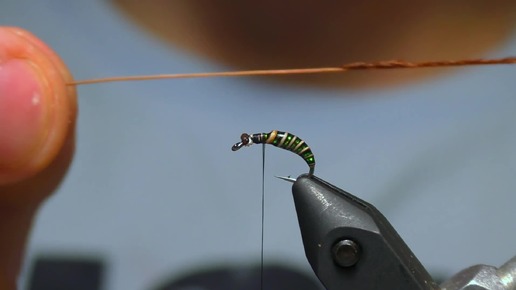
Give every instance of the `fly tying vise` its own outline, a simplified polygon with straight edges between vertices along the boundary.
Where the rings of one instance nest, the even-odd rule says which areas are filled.
[[[315,158],[309,146],[300,138],[290,133],[274,130],[268,133],[258,133],[250,135],[244,132],[241,136],[241,141],[232,146],[232,151],[236,151],[245,146],[249,146],[253,144],[271,144],[277,147],[285,149],[299,155],[309,165],[309,175],[313,175],[315,167]]]

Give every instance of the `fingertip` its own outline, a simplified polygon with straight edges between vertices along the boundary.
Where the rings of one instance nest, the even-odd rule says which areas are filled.
[[[76,115],[76,93],[74,88],[66,85],[72,80],[71,75],[62,61],[50,48],[32,34],[20,28],[6,27],[0,27],[0,184],[8,184],[28,178],[42,171],[56,158],[67,138],[70,128],[74,126]]]

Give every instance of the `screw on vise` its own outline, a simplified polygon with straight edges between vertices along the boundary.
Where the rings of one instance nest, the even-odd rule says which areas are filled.
[[[350,267],[354,265],[359,261],[360,257],[360,248],[358,244],[353,241],[348,239],[337,241],[332,248],[332,256],[335,263],[341,267]]]

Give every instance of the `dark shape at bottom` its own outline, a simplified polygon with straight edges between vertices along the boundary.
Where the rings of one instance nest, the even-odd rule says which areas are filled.
[[[43,256],[35,259],[32,266],[32,270],[27,289],[32,290],[101,290],[104,270],[104,264],[102,260],[91,257],[86,258],[73,256],[69,257],[63,256]]]
[[[165,282],[154,290],[188,290],[192,289],[213,290],[260,290],[261,274],[260,267],[246,267],[234,265],[236,266],[225,266],[210,268],[212,269],[194,270],[179,277],[175,276],[172,280]],[[264,267],[264,276],[263,289],[272,290],[320,290],[324,289],[319,282],[308,275],[285,266],[275,265],[268,265]]]

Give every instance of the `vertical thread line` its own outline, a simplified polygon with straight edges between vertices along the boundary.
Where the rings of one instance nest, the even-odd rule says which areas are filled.
[[[264,217],[265,195],[265,190],[264,186],[265,182],[265,142],[262,147],[262,193],[261,214],[261,252],[260,273],[260,289],[263,290],[264,278]]]

